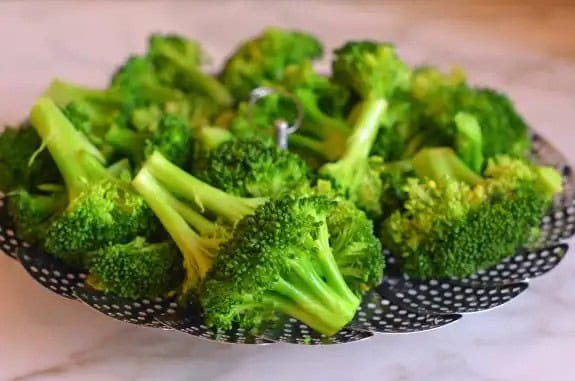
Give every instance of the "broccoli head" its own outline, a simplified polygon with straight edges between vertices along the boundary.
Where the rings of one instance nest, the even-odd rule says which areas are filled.
[[[343,213],[346,209],[337,209],[337,201],[323,196],[310,196],[301,198],[288,197],[265,204],[239,222],[232,238],[223,244],[205,281],[199,297],[209,326],[226,329],[235,324],[247,329],[256,329],[281,314],[298,319],[322,334],[333,335],[342,328],[352,319],[361,300],[360,283],[374,281],[371,272],[382,271],[382,267],[367,270],[364,266],[383,263],[363,257],[382,256],[375,246],[358,244],[355,248],[338,247],[339,258],[344,270],[340,269],[330,237],[334,236],[335,245],[345,242],[344,246],[352,244],[345,231],[331,231],[330,228],[350,228],[339,224],[341,216],[328,223],[331,213]],[[355,227],[351,231],[362,231]],[[348,285],[346,278],[351,279]]]
[[[171,291],[176,290],[182,282],[183,276],[182,259],[177,247],[173,242],[169,241],[154,243],[149,243],[144,237],[137,237],[129,243],[117,244],[101,248],[86,254],[85,265],[89,270],[92,281],[101,290],[121,297],[134,299],[155,297],[164,295]]]
[[[187,93],[192,92],[196,92],[207,96],[220,106],[227,107],[231,105],[233,100],[227,89],[215,78],[201,71],[202,57],[201,49],[198,43],[179,35],[171,34],[164,35],[160,34],[152,34],[149,39],[149,43],[147,55],[151,60],[158,75],[166,84],[181,90]]]
[[[271,27],[264,30],[262,34],[241,44],[237,51],[228,58],[220,76],[221,80],[238,100],[245,100],[253,89],[271,83],[278,82],[282,77],[286,67],[293,64],[298,64],[306,60],[313,60],[321,57],[323,53],[322,44],[314,37],[305,33],[294,31],[289,31]]]
[[[408,180],[406,188],[407,199],[402,209],[395,212],[382,223],[381,236],[382,242],[394,253],[404,272],[419,278],[464,277],[472,275],[479,270],[487,268],[512,255],[527,241],[549,206],[552,195],[561,190],[561,178],[552,168],[537,167],[507,156],[489,160],[483,178],[471,184],[447,173],[442,176],[437,173]]]
[[[41,149],[42,142],[35,130],[28,125],[17,128],[7,127],[0,134],[0,192],[7,194],[12,191],[21,189],[30,191],[34,191],[39,185],[48,184],[56,184],[61,182],[61,177],[56,166],[50,156],[48,152]]]
[[[125,243],[130,241],[136,236],[156,233],[156,219],[144,200],[131,190],[128,183],[113,177],[103,164],[101,154],[72,124],[50,98],[41,98],[33,107],[30,117],[31,122],[43,141],[59,169],[64,181],[68,198],[66,207],[52,218],[44,233],[43,245],[46,251],[73,265],[81,265],[83,261],[83,253],[116,243]]]

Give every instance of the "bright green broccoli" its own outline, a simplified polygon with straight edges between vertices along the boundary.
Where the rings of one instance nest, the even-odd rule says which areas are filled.
[[[561,176],[552,168],[535,166],[510,157],[500,157],[489,160],[483,178],[475,176],[471,169],[461,170],[461,161],[453,168],[449,168],[452,161],[441,162],[432,170],[433,164],[419,167],[418,177],[409,179],[406,187],[407,199],[402,210],[397,210],[382,224],[381,235],[382,242],[394,253],[404,272],[419,278],[465,277],[487,268],[512,255],[527,242],[533,230],[537,226],[550,204],[552,195],[561,190]],[[427,155],[425,161],[434,161],[433,155]],[[452,151],[451,156],[457,158]]]
[[[224,84],[238,100],[246,100],[254,88],[278,82],[282,78],[285,68],[293,64],[298,64],[306,60],[313,60],[321,57],[323,53],[322,45],[316,38],[306,33],[285,30],[270,27],[264,30],[262,34],[241,44],[235,53],[230,56],[226,62],[220,77]]]
[[[91,279],[90,283],[99,289],[120,297],[135,299],[161,296],[177,289],[183,280],[184,273],[182,265],[182,258],[176,245],[170,241],[155,243],[149,243],[144,237],[137,237],[129,243],[111,245],[86,254],[85,265],[89,270]]]
[[[300,191],[304,191],[308,188],[310,177],[310,170],[306,163],[297,155],[277,147],[272,141],[252,138],[232,140],[223,143],[206,154],[203,160],[195,162],[194,173],[197,177],[218,188],[235,195],[249,197],[266,197],[277,198],[288,193],[296,193]]]
[[[148,159],[132,182],[133,186],[147,202],[182,253],[186,275],[182,290],[184,297],[196,290],[208,270],[221,242],[226,240],[233,226],[245,216],[253,212],[265,199],[254,198],[250,199],[238,197],[226,193],[203,182],[167,160],[159,152],[155,152]],[[215,222],[208,218],[215,216]]]
[[[409,152],[414,153],[424,146],[429,146],[430,137],[440,145],[446,145],[453,146],[459,130],[456,115],[461,112],[467,113],[475,118],[481,130],[483,144],[482,153],[486,160],[499,155],[523,156],[529,148],[530,143],[527,125],[514,108],[512,103],[506,96],[491,89],[473,87],[466,83],[464,75],[461,71],[455,70],[448,74],[444,74],[433,68],[423,67],[414,71],[411,89],[411,94],[414,112],[418,115],[417,124],[422,127],[420,132],[412,137],[411,147]]]
[[[202,55],[201,50],[197,42],[175,34],[152,34],[149,39],[149,45],[147,55],[152,61],[155,69],[161,79],[170,86],[180,89],[185,92],[198,92],[207,96],[220,106],[227,107],[231,105],[233,100],[228,90],[215,78],[201,71]]]
[[[103,158],[100,153],[70,122],[50,98],[41,98],[34,106],[30,115],[31,122],[43,141],[59,169],[65,183],[68,200],[67,205],[50,221],[43,235],[43,247],[50,253],[70,264],[79,265],[83,262],[83,253],[97,249],[110,244],[130,242],[135,236],[155,233],[155,218],[143,199],[130,189],[129,184],[112,176],[106,169],[102,162]]]
[[[406,87],[409,81],[410,72],[406,65],[398,58],[393,47],[389,45],[366,41],[360,42],[351,42],[336,50],[332,67],[334,80],[352,89],[361,99],[356,108],[352,132],[349,138],[343,155],[338,161],[325,164],[320,170],[320,175],[333,181],[342,194],[354,202],[362,209],[375,216],[381,214],[381,205],[382,183],[378,172],[372,168],[369,158],[371,149],[377,134],[381,119],[385,117],[389,105],[388,100],[400,89]]]
[[[347,139],[351,131],[345,120],[346,110],[349,98],[349,93],[348,89],[315,72],[310,61],[305,61],[298,65],[291,65],[286,68],[281,84],[282,88],[294,96],[301,104],[303,111],[303,118],[302,123],[296,133],[290,135],[289,140],[290,148],[300,151],[306,155],[310,154],[322,161],[331,161],[339,159],[345,150]]]
[[[158,124],[153,129],[137,131],[121,124],[117,123],[112,125],[105,135],[105,139],[117,151],[129,157],[134,164],[139,165],[150,155],[157,150],[178,165],[185,165],[190,158],[192,149],[192,130],[188,125],[185,119],[176,115],[164,114],[159,117]]]
[[[301,198],[290,197],[268,202],[238,223],[233,238],[223,244],[205,281],[200,297],[206,320],[210,326],[226,329],[236,324],[245,329],[257,329],[267,322],[278,318],[278,313],[298,319],[324,335],[333,335],[345,326],[353,318],[361,300],[362,292],[378,284],[384,268],[379,247],[373,235],[370,222],[364,217],[357,220],[355,206],[338,208],[338,202],[325,196],[309,196]],[[352,227],[346,224],[351,220],[355,221]]]

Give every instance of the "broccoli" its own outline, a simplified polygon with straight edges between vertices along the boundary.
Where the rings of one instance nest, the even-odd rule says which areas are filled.
[[[10,191],[21,190],[33,191],[39,186],[45,184],[56,184],[61,182],[61,177],[56,166],[48,153],[41,149],[42,142],[35,130],[28,125],[20,127],[7,127],[0,134],[0,193],[8,194]]]
[[[235,323],[246,329],[257,329],[267,322],[276,318],[278,313],[296,318],[324,335],[333,335],[342,328],[353,318],[361,300],[362,291],[375,286],[381,278],[383,267],[380,251],[372,232],[370,222],[365,218],[356,221],[356,208],[339,208],[336,200],[323,196],[309,196],[298,198],[290,197],[268,202],[238,223],[233,238],[222,245],[202,288],[200,299],[208,325],[224,329],[230,328]],[[347,224],[351,219],[355,222],[351,227]],[[340,255],[341,267],[337,260],[336,255]],[[333,214],[347,214],[340,217]]]
[[[186,92],[198,92],[207,96],[217,104],[223,107],[227,107],[231,105],[233,100],[228,90],[215,78],[201,71],[200,64],[201,66],[202,53],[198,44],[194,41],[175,34],[152,34],[149,39],[149,45],[147,55],[151,60],[158,75],[165,83]]]
[[[470,168],[465,169],[460,160],[454,167],[452,159],[419,167],[418,177],[408,179],[406,189],[407,199],[401,210],[397,210],[383,222],[380,236],[383,243],[394,253],[404,272],[419,278],[465,277],[496,264],[501,260],[514,254],[518,248],[525,244],[548,208],[553,195],[561,190],[561,176],[552,168],[535,166],[509,157],[501,156],[489,160],[482,177],[478,177]],[[437,157],[446,157],[438,151],[431,151],[437,155],[425,155],[420,159],[430,163]],[[451,151],[450,156],[457,160],[455,153]]]
[[[184,94],[177,89],[163,85],[155,71],[152,63],[150,59],[146,57],[136,56],[131,56],[112,76],[110,87],[121,89],[133,97],[130,101],[138,105],[143,102],[136,97],[144,97],[145,100],[157,103],[163,103],[171,101],[177,101],[184,98]]]
[[[456,118],[457,113],[464,112],[474,117],[480,127],[483,141],[482,152],[485,159],[493,158],[498,155],[507,155],[520,157],[525,155],[529,148],[530,142],[527,125],[514,108],[512,103],[506,96],[491,89],[473,87],[467,84],[463,73],[457,70],[444,74],[433,68],[423,67],[414,71],[411,89],[413,108],[418,117],[417,125],[422,126],[421,131],[413,137],[411,153],[418,151],[424,145],[430,145],[427,141],[430,136],[434,136],[435,140],[441,139],[443,144],[453,146],[458,130]]]
[[[156,243],[149,243],[144,237],[136,237],[132,242],[107,246],[85,254],[85,266],[89,269],[91,281],[99,289],[117,296],[134,299],[160,296],[176,289],[181,284],[183,277],[182,259],[177,247],[173,242],[167,241]]]
[[[455,115],[454,119],[456,127],[455,140],[454,145],[458,155],[468,167],[478,173],[480,173],[483,168],[484,159],[483,152],[483,141],[481,128],[478,123],[476,118],[472,115],[464,112],[460,112]]]
[[[192,141],[192,131],[185,119],[175,115],[165,114],[160,117],[156,128],[150,130],[136,131],[118,123],[112,125],[105,135],[105,140],[114,147],[115,150],[129,157],[134,164],[139,165],[152,153],[157,150],[178,165],[186,165],[191,155]]]
[[[350,129],[344,119],[349,96],[348,89],[315,72],[310,61],[305,61],[299,65],[290,65],[286,69],[280,86],[294,96],[302,105],[304,118],[301,125],[297,131],[289,136],[290,147],[316,157],[321,161],[332,161],[340,158],[344,151],[346,141],[350,133]]]
[[[34,106],[30,115],[31,122],[43,141],[59,169],[65,183],[68,200],[64,208],[51,218],[43,233],[43,240],[42,244],[46,251],[72,265],[81,265],[84,253],[112,244],[129,242],[137,235],[155,234],[155,218],[143,199],[130,189],[129,184],[115,178],[108,172],[103,164],[101,154],[70,122],[50,98],[41,98]]]
[[[398,89],[402,89],[407,86],[409,79],[409,68],[397,57],[393,46],[367,41],[361,42],[350,42],[335,51],[335,58],[332,65],[334,80],[351,88],[362,100],[357,104],[352,133],[349,137],[343,156],[337,161],[328,163],[320,168],[320,175],[333,181],[339,190],[362,209],[374,216],[381,214],[381,205],[382,183],[378,172],[372,168],[369,158],[370,151],[376,137],[381,119],[385,117],[388,106],[388,101]]]
[[[182,290],[182,295],[187,296],[196,290],[207,272],[221,242],[226,240],[233,226],[246,215],[252,213],[265,199],[254,198],[250,199],[230,195],[201,181],[169,161],[158,152],[154,152],[147,160],[132,182],[133,186],[146,201],[157,216],[182,253],[186,275]],[[217,217],[215,221],[209,220],[213,216]]]
[[[238,100],[245,100],[254,88],[277,82],[282,78],[285,68],[290,65],[300,63],[306,60],[313,60],[321,57],[323,53],[322,44],[314,37],[305,33],[294,31],[289,31],[271,27],[264,30],[262,34],[241,44],[235,53],[228,58],[221,73],[220,78],[224,84]]]
[[[9,214],[11,217],[18,237],[24,240],[30,244],[35,244],[42,241],[46,225],[51,217],[61,210],[66,206],[66,196],[64,192],[42,193],[31,193],[23,189],[10,192],[7,199],[7,206]]]
[[[305,191],[309,186],[310,170],[306,163],[298,156],[293,153],[278,148],[272,141],[252,138],[231,140],[223,143],[206,154],[204,160],[195,161],[194,172],[196,176],[210,184],[229,193],[240,196],[277,198],[284,194]]]

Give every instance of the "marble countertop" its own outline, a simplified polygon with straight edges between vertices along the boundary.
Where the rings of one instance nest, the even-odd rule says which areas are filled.
[[[575,119],[575,46],[573,42],[575,7],[566,1],[494,2],[467,1],[465,6],[448,6],[450,1],[416,1],[386,1],[384,6],[375,1],[339,2],[267,2],[259,1],[169,2],[136,1],[114,2],[0,1],[0,125],[19,122],[50,79],[57,76],[89,85],[104,85],[112,69],[130,53],[143,50],[147,34],[153,31],[179,31],[202,41],[217,65],[238,40],[258,32],[263,26],[272,24],[309,30],[325,40],[328,49],[347,39],[364,37],[395,41],[402,56],[411,63],[458,64],[464,66],[473,82],[500,88],[508,92],[528,121],[575,162],[573,123]],[[570,255],[550,274],[533,281],[528,291],[507,305],[492,311],[471,315],[454,324],[438,330],[412,335],[386,335],[353,344],[327,347],[307,347],[286,345],[254,346],[221,345],[198,340],[184,334],[131,326],[107,318],[76,302],[65,300],[36,285],[16,262],[0,255],[0,380],[209,380],[224,381],[247,380],[334,380],[454,381],[569,380],[575,345],[575,256]]]

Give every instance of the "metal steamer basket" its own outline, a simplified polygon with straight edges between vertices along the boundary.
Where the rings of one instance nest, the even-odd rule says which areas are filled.
[[[120,298],[91,289],[85,282],[86,273],[70,267],[17,237],[3,201],[0,197],[0,248],[9,256],[19,261],[32,278],[41,285],[64,297],[77,300],[112,318],[133,324],[184,332],[190,335],[214,341],[227,343],[262,344],[278,342],[313,345],[346,343],[365,339],[379,334],[420,332],[441,327],[456,321],[467,314],[491,309],[508,302],[526,290],[530,280],[548,272],[560,263],[569,248],[564,241],[575,234],[575,181],[564,157],[538,134],[532,133],[532,154],[535,161],[556,167],[563,174],[564,192],[556,197],[549,212],[541,221],[541,234],[537,242],[528,249],[522,248],[513,256],[490,268],[464,279],[436,279],[423,281],[410,278],[400,272],[389,253],[384,251],[387,263],[384,279],[380,286],[366,294],[353,320],[343,329],[332,337],[324,337],[306,325],[292,318],[281,318],[265,327],[256,335],[237,327],[226,331],[212,329],[205,325],[201,310],[195,303],[182,307],[172,298],[163,298],[132,300]],[[298,127],[279,120],[276,124],[277,131],[288,133]],[[278,143],[283,149],[287,138],[278,133]],[[260,91],[254,95],[253,103],[268,93]]]

